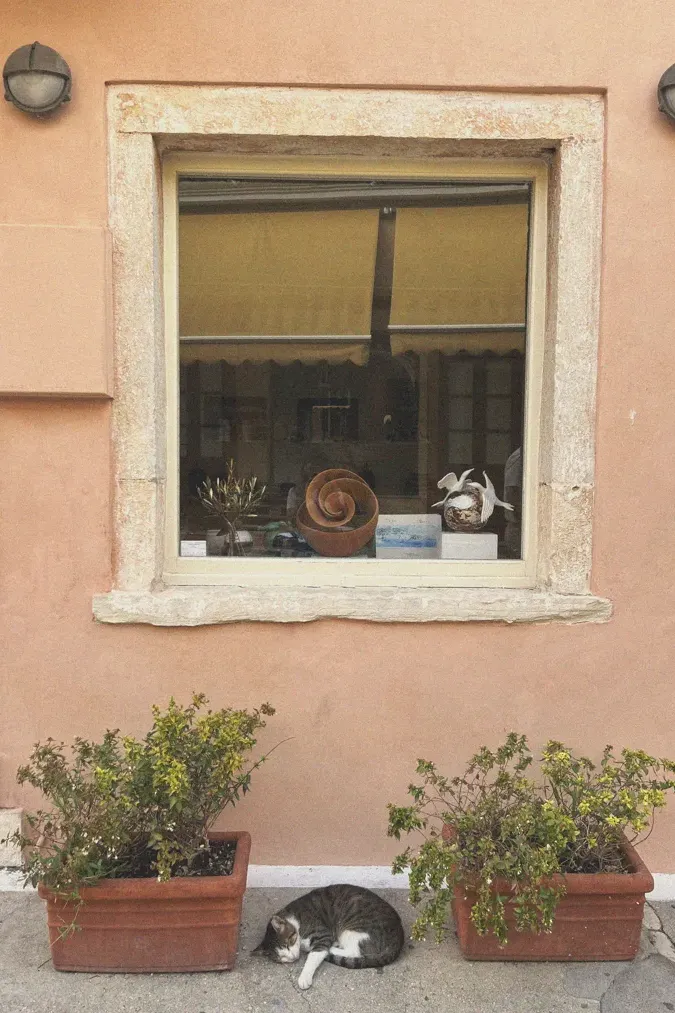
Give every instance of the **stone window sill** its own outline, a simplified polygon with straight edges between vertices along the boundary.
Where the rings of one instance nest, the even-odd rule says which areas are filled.
[[[93,603],[94,619],[106,623],[149,624],[159,626],[194,626],[244,621],[281,622],[304,622],[328,618],[342,618],[381,622],[554,622],[571,623],[608,621],[613,613],[610,601],[593,595],[563,594],[545,590],[477,588],[390,588],[238,587],[177,586],[155,591],[115,591],[95,596]]]

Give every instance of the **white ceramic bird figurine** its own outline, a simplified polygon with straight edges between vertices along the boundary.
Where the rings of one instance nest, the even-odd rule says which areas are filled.
[[[454,472],[449,473],[438,482],[438,489],[446,489],[446,495],[442,500],[432,505],[432,508],[442,506],[445,522],[451,530],[461,532],[477,532],[483,528],[493,513],[496,505],[513,512],[514,506],[497,498],[494,485],[484,471],[485,487],[476,481],[468,481],[468,477],[474,469],[467,469],[458,479]]]

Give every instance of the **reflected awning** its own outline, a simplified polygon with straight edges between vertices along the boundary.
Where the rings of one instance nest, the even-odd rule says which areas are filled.
[[[525,353],[525,328],[517,330],[501,331],[454,331],[450,333],[418,333],[401,331],[390,334],[392,356],[400,355],[410,352],[421,354],[437,352],[447,355],[452,355],[463,352],[470,354],[478,355],[490,352],[500,355],[506,355],[514,352]]]
[[[179,219],[179,253],[180,335],[207,335],[238,336],[369,335],[379,211],[375,210],[286,212],[231,214],[181,215]]]
[[[469,207],[423,208],[402,208],[397,213],[391,312],[390,316],[392,353],[438,351],[451,354],[461,351],[477,354],[492,352],[499,354],[524,350],[527,276],[528,208],[526,204],[502,204]],[[436,333],[405,332],[406,325],[423,330],[425,326]]]
[[[304,364],[312,365],[322,362],[334,364],[352,363],[359,366],[365,365],[368,359],[369,335],[360,339],[331,341],[322,339],[298,341],[268,340],[240,340],[180,341],[180,363],[187,364],[198,362],[213,362],[224,361],[233,366],[245,363],[261,364],[272,361],[280,365],[287,365],[298,361]]]

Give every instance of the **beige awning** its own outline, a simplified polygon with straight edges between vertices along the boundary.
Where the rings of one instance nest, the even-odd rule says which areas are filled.
[[[390,321],[392,325],[486,325],[511,324],[525,321],[528,218],[528,207],[524,203],[440,208],[402,208],[397,213],[393,289]],[[497,330],[446,334],[407,334],[401,331],[392,336],[392,351],[396,354],[409,350],[454,352],[464,350],[477,353],[491,351],[500,354],[524,347],[524,331],[501,332]]]
[[[378,224],[378,210],[222,214],[181,214],[179,224],[180,335],[294,336],[299,335],[369,335]]]
[[[334,341],[298,342],[257,340],[253,341],[181,342],[180,351],[180,361],[184,364],[199,362],[213,362],[224,361],[234,366],[248,362],[256,364],[272,361],[283,366],[298,361],[304,364],[315,364],[321,362],[336,364],[351,362],[359,366],[365,365],[368,359],[368,338],[361,341]]]

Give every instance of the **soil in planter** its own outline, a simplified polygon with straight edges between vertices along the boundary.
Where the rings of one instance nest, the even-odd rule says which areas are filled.
[[[573,845],[560,855],[560,873],[565,874],[596,874],[600,873],[627,874],[633,872],[630,863],[620,843],[614,839],[608,839],[600,843],[594,848],[583,844],[579,845]],[[445,840],[456,840],[456,835],[447,827],[442,834]],[[460,835],[460,850],[466,845]],[[495,843],[500,839],[495,836]]]
[[[597,849],[570,849],[560,857],[561,870],[564,874],[577,873],[593,874],[604,873],[628,873],[632,871],[627,859],[621,848],[613,842]]]
[[[195,857],[189,866],[182,862],[176,863],[171,872],[172,877],[213,876],[226,876],[231,875],[233,871],[237,841],[212,841],[209,848],[204,848],[202,852]],[[155,878],[157,874],[154,866],[156,854],[152,849],[148,848],[134,856],[133,863],[128,866],[123,861],[119,876],[125,878]]]

